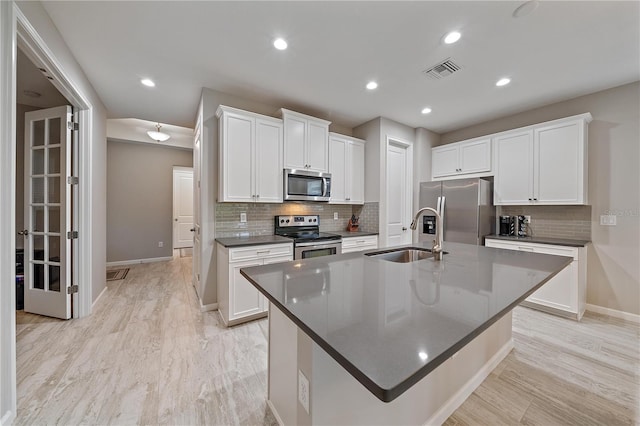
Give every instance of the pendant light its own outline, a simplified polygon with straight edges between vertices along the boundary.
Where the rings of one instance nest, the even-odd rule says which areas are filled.
[[[149,137],[158,142],[163,142],[169,139],[171,135],[161,132],[160,133],[161,126],[158,122],[156,126],[156,131],[148,131],[147,133]]]

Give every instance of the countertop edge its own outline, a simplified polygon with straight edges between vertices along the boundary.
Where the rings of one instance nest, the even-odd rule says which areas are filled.
[[[489,235],[484,237],[486,239],[524,243],[540,244],[549,245],[553,245],[571,247],[584,247],[592,242],[589,240],[558,239],[550,237],[517,237],[497,235]]]
[[[249,237],[245,238],[239,237],[224,237],[216,238],[215,242],[227,248],[231,248],[253,246],[265,245],[280,244],[293,244],[293,240],[285,237],[271,236],[264,236],[272,239],[270,240],[266,240],[259,237],[256,239],[252,239],[256,237]]]
[[[470,333],[430,362],[396,385],[388,389],[380,387],[344,357],[328,343],[306,325],[251,278],[241,269],[240,273],[248,280],[273,304],[317,344],[324,350],[350,374],[381,401],[386,402],[391,402],[401,395],[456,353],[523,301],[571,263],[571,259],[567,258],[564,266],[551,274],[529,291],[504,309],[497,313],[475,329]]]

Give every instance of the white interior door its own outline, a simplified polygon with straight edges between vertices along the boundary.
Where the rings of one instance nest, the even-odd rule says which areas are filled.
[[[411,170],[408,166],[409,157],[408,150],[406,146],[389,143],[387,151],[387,168],[386,172],[387,180],[386,197],[387,209],[387,246],[394,246],[410,244],[412,236],[410,229],[409,231],[411,204],[411,178],[409,174]]]
[[[193,247],[193,227],[194,223],[193,206],[193,195],[194,191],[193,182],[193,168],[174,167],[173,172],[173,249],[182,248]]]
[[[66,178],[71,175],[71,131],[67,125],[72,119],[72,110],[69,105],[54,108],[28,112],[25,116],[25,199],[24,218],[25,230],[21,231],[25,241],[24,247],[25,311],[42,315],[66,319],[71,318],[71,296],[68,291],[71,280],[71,245],[66,233],[71,230],[71,187]]]

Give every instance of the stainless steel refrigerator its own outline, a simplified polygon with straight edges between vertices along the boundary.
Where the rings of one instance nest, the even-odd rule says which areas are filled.
[[[484,245],[484,237],[495,232],[496,213],[493,203],[493,181],[483,178],[470,178],[464,179],[420,183],[420,207],[433,207],[443,218],[443,241],[463,243],[478,245]],[[435,217],[426,213],[422,218],[419,228],[419,241],[432,241],[435,236]]]

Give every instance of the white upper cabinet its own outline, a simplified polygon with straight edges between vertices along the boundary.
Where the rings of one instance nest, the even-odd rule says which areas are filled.
[[[217,114],[219,121],[219,166],[220,170],[218,202],[250,202],[281,203],[283,199],[283,166],[282,162],[283,150],[283,129],[282,120],[220,105]]]
[[[331,174],[331,198],[330,203],[337,204],[364,204],[364,147],[365,141],[355,138],[334,133],[329,133],[329,171]]]
[[[449,144],[432,149],[432,178],[435,180],[463,175],[485,176],[492,174],[491,159],[491,142],[490,138],[483,138]]]
[[[587,144],[588,124],[592,118],[588,113],[499,134],[494,137],[495,149],[495,168],[494,201],[495,205],[574,205],[587,204]]]
[[[327,172],[329,168],[329,143],[328,138],[330,122],[306,115],[285,109],[281,109],[284,125],[284,168],[299,169],[322,172]]]

